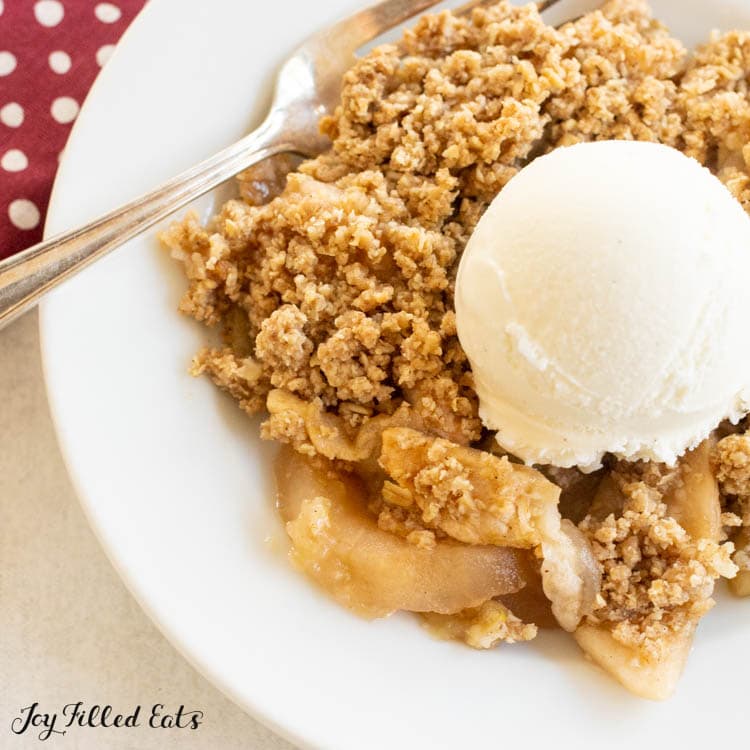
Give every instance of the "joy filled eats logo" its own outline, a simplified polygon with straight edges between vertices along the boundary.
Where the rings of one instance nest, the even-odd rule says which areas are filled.
[[[180,729],[197,730],[201,724],[204,714],[199,710],[186,710],[183,704],[173,711],[168,710],[164,704],[157,703],[147,708],[138,705],[129,713],[117,713],[111,705],[93,705],[89,707],[80,702],[66,704],[59,712],[46,712],[41,710],[37,701],[20,709],[19,715],[11,721],[11,730],[15,735],[37,734],[38,740],[45,741],[56,735],[65,735],[69,728],[134,728],[142,726],[153,729]]]

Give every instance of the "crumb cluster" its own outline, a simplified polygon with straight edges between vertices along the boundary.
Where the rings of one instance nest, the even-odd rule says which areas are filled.
[[[383,485],[382,496],[387,508],[395,506],[411,511],[427,529],[438,529],[452,538],[467,544],[493,544],[530,549],[542,543],[543,536],[539,519],[556,507],[560,490],[534,470],[510,463],[506,457],[500,458],[407,428],[397,428],[385,431],[379,462],[389,478]]]
[[[426,626],[436,636],[443,639],[460,640],[477,649],[489,649],[501,643],[509,644],[534,640],[538,631],[536,625],[524,623],[499,601],[490,600],[479,607],[465,610],[458,615],[441,615],[434,613],[427,613],[423,615]]]
[[[735,544],[737,549],[732,559],[741,571],[750,571],[750,432],[742,434],[730,435],[719,442],[713,456],[715,472],[723,493],[725,502],[725,513],[723,518],[728,534]]]

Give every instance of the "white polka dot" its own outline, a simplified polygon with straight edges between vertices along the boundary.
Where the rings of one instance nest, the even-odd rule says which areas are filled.
[[[79,109],[78,103],[71,97],[64,96],[55,99],[51,106],[51,112],[52,116],[58,123],[65,124],[72,122],[77,116]]]
[[[10,51],[0,51],[0,76],[4,76],[8,75],[15,70],[17,63],[15,56]]]
[[[0,0],[0,14],[1,16],[4,10],[4,4],[3,0]]]
[[[49,64],[52,71],[58,74],[66,74],[70,69],[72,64],[70,56],[65,51],[53,51],[49,56]]]
[[[10,203],[8,210],[8,214],[11,222],[18,228],[24,230],[29,230],[34,228],[39,224],[40,218],[40,213],[36,205],[28,199],[17,199]]]
[[[17,149],[10,149],[4,154],[0,160],[0,167],[9,172],[17,172],[22,171],[28,167],[28,160],[25,154],[21,151]]]
[[[53,27],[59,24],[62,20],[64,16],[64,8],[62,4],[59,0],[38,0],[34,6],[34,12],[36,19],[42,26],[49,27]]]
[[[121,10],[115,5],[111,3],[98,3],[95,8],[95,14],[98,20],[104,23],[113,23],[119,20],[121,16]]]
[[[100,67],[103,67],[110,58],[115,49],[115,45],[109,44],[104,45],[97,50],[96,56],[96,60]]]
[[[24,112],[22,107],[16,102],[9,102],[0,109],[0,122],[9,127],[15,128],[20,126],[23,122],[24,118]]]

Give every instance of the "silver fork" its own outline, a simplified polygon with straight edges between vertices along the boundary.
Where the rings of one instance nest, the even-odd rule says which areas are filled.
[[[279,71],[272,107],[265,121],[254,131],[219,153],[142,196],[85,225],[46,240],[0,263],[0,328],[37,303],[43,295],[96,260],[243,170],[268,157],[285,152],[311,156],[321,153],[330,144],[318,131],[320,116],[333,111],[339,96],[342,77],[354,62],[356,51],[385,32],[438,4],[441,0],[385,0],[314,35],[295,51]],[[468,14],[474,7],[490,4],[497,0],[472,0],[454,12]],[[537,3],[541,12],[559,0],[543,0]]]

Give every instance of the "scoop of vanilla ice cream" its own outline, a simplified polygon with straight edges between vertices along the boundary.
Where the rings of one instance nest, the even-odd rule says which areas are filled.
[[[700,443],[725,417],[736,422],[750,410],[750,218],[719,180],[693,160],[666,146],[648,143],[607,141],[562,148],[534,161],[511,180],[485,212],[463,254],[456,283],[457,333],[471,363],[484,424],[497,432],[498,444],[524,461],[594,470],[608,451],[627,460],[648,459],[673,463],[684,451]]]

